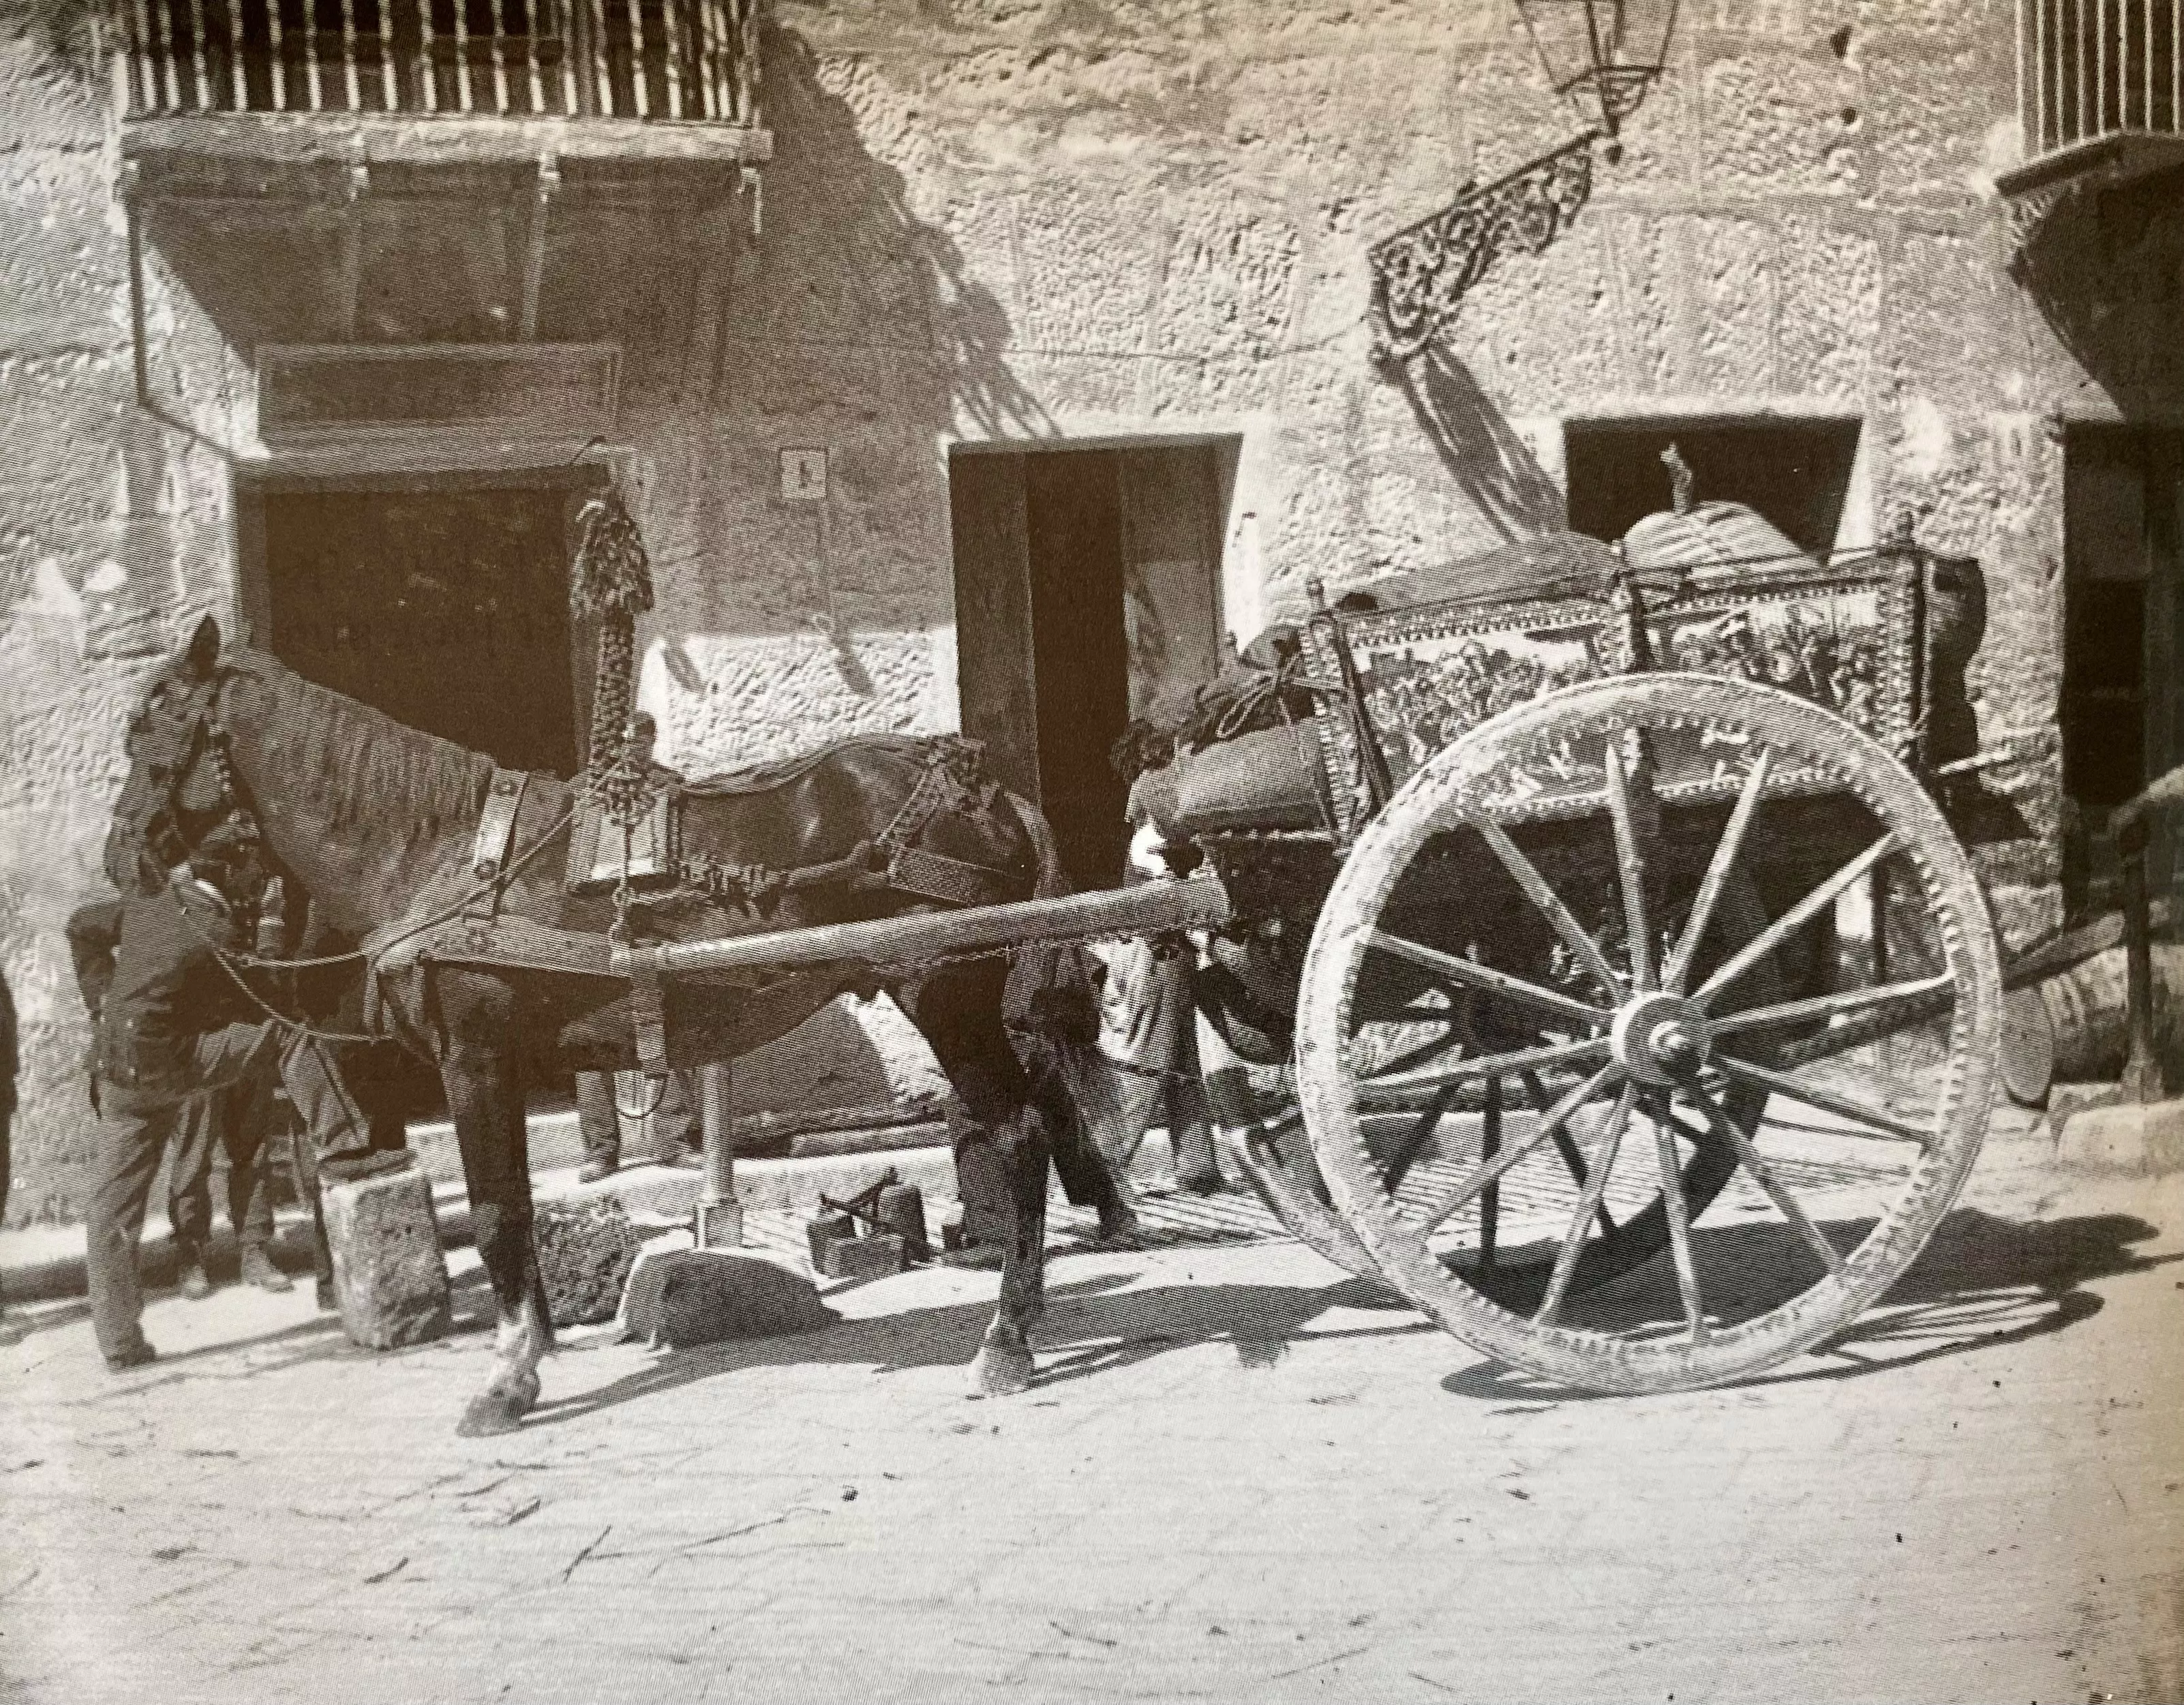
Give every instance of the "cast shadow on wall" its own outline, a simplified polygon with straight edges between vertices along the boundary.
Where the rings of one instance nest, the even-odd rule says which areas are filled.
[[[797,404],[869,421],[893,418],[929,445],[933,434],[956,428],[970,437],[1057,437],[1058,426],[1006,365],[1011,328],[1001,304],[972,273],[953,239],[914,211],[902,171],[873,156],[862,138],[855,109],[825,83],[818,57],[797,31],[768,23],[763,32],[766,118],[777,141],[774,160],[766,167],[764,228],[757,244],[758,302],[722,304],[727,321],[715,392],[716,405]]]
[[[1444,341],[1435,337],[1417,353],[1384,370],[1405,396],[1440,461],[1479,515],[1508,540],[1529,537],[1564,526],[1564,495],[1511,425]]]
[[[2126,183],[2068,194],[2042,217],[2010,262],[2010,271],[2064,348],[2126,415],[2162,407],[2184,383],[2184,348],[2172,333],[2184,304],[2184,168],[2176,167]]]

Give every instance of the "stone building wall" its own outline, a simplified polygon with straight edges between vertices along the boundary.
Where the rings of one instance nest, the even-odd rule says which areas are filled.
[[[135,409],[125,229],[113,194],[114,162],[103,87],[44,36],[0,26],[0,964],[20,1011],[22,1051],[8,1221],[70,1217],[80,1210],[78,1177],[93,1134],[84,1072],[87,1038],[62,930],[70,908],[106,888],[98,858],[112,791],[121,779],[121,736],[144,674],[192,612],[226,608],[233,582],[224,459]],[[168,349],[169,394],[181,420],[200,404],[215,405],[226,373],[218,343],[183,334],[172,304],[156,305],[153,333]]]
[[[756,203],[695,220],[671,209],[616,248],[557,251],[540,334],[626,342],[621,441],[662,591],[646,635],[645,697],[663,713],[670,758],[698,770],[862,728],[944,729],[958,716],[946,469],[950,444],[1220,436],[1238,443],[1222,571],[1228,620],[1244,638],[1319,576],[1339,588],[1560,523],[1563,422],[1643,415],[1856,415],[1864,422],[1858,514],[1916,510],[1922,540],[1985,561],[1992,608],[1972,684],[1984,737],[2052,734],[2058,689],[2062,451],[2054,419],[2178,408],[2177,376],[2141,359],[2127,395],[2087,369],[2011,278],[1994,174],[2014,159],[2013,8],[2008,0],[1685,0],[1671,63],[1573,227],[1540,256],[1506,258],[1466,304],[1429,385],[1378,374],[1363,323],[1368,244],[1577,131],[1549,94],[1508,1],[777,0],[766,34],[765,118],[777,141]],[[149,354],[165,426],[133,409],[124,240],[102,103],[28,43],[0,50],[0,958],[24,1013],[27,1079],[11,1219],[67,1214],[88,1128],[79,1091],[83,1045],[58,928],[70,903],[97,888],[98,843],[145,634],[172,644],[198,609],[234,610],[228,457],[259,456],[247,416],[248,358],[153,256]],[[2020,934],[2055,917],[2053,762],[2010,778],[2040,839],[1996,872],[2003,917]],[[829,449],[833,489],[821,507],[778,500],[776,454],[791,444]],[[896,1089],[930,1080],[894,1019],[859,1015]]]

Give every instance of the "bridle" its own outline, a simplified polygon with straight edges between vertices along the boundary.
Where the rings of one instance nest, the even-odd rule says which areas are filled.
[[[140,869],[148,861],[168,880],[187,866],[216,832],[225,831],[243,850],[259,853],[262,864],[265,842],[258,815],[236,777],[230,736],[220,714],[220,699],[227,674],[218,671],[192,712],[180,758],[168,768],[163,797],[134,831]],[[212,805],[198,809],[186,805],[182,793],[200,762],[210,764],[216,792]],[[186,830],[185,824],[193,817],[207,820],[193,836]]]

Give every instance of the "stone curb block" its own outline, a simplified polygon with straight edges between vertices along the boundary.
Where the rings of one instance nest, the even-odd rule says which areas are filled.
[[[2054,1163],[2059,1171],[2082,1174],[2148,1176],[2184,1172],[2184,1100],[2142,1104],[2127,1103],[2091,1108],[2070,1114],[2063,1120],[2054,1141]]]

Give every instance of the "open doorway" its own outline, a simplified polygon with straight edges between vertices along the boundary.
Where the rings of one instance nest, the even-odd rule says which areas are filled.
[[[954,452],[950,461],[960,683],[963,731],[985,743],[1003,779],[1039,805],[1054,827],[1064,866],[1078,888],[1112,887],[1121,880],[1130,833],[1123,816],[1128,790],[1111,764],[1111,750],[1128,721],[1213,677],[1223,664],[1220,559],[1223,494],[1233,480],[1234,443],[1201,443],[1117,449]]]
[[[1756,511],[1803,550],[1821,557],[1839,548],[1870,546],[1870,537],[1841,538],[1851,504],[1861,422],[1852,418],[1797,421],[1707,419],[1572,421],[1564,429],[1568,522],[1573,530],[1613,542],[1646,515],[1672,507],[1671,476],[1660,455],[1673,443],[1691,470],[1696,499],[1739,503]]]
[[[382,476],[370,481],[270,481],[243,487],[237,494],[244,602],[254,641],[303,677],[513,767],[571,775],[577,766],[590,683],[580,678],[569,608],[568,521],[595,472],[559,470],[527,476]],[[379,1121],[438,1117],[445,1107],[437,1073],[404,1050],[379,1047],[353,1061],[354,1086]]]
[[[454,484],[420,480],[370,488],[265,488],[252,494],[244,525],[257,531],[259,643],[304,677],[370,705],[408,725],[489,755],[503,766],[570,775],[578,761],[579,707],[568,599],[568,519],[574,493],[566,483]]]
[[[2062,858],[2066,906],[2075,917],[2113,905],[2118,877],[2115,845],[2105,826],[2109,814],[2151,780],[2184,761],[2184,691],[2177,678],[2184,638],[2184,432],[2090,425],[2069,429],[2064,445],[2064,628],[2060,725],[2064,791],[2070,804]],[[2175,885],[2176,839],[2157,815],[2157,838],[2148,854],[2149,883],[2159,893]]]

